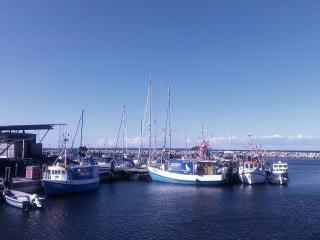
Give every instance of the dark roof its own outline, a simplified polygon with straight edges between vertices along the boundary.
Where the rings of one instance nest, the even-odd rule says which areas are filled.
[[[5,142],[15,141],[19,140],[28,139],[36,139],[36,134],[24,133],[20,133],[0,132],[0,143]]]
[[[64,124],[40,124],[36,125],[14,125],[4,126],[0,126],[0,132],[3,131],[8,131],[31,130],[47,130],[54,129],[52,128],[56,125],[66,125]]]

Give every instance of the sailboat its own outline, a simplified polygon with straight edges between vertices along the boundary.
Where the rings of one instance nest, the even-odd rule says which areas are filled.
[[[149,165],[147,166],[149,174],[152,180],[165,183],[183,184],[198,185],[222,185],[227,181],[227,177],[225,171],[217,161],[204,160],[200,159],[170,159],[163,162],[163,160],[160,166]],[[169,159],[171,156],[171,132],[170,109],[170,84],[168,87],[168,105],[166,127],[166,129],[169,124],[169,136],[170,140],[169,142],[170,146],[169,151]],[[166,138],[167,130],[165,130],[165,140]]]
[[[82,110],[81,119],[82,124],[81,131],[81,138],[79,151],[81,156],[77,164],[73,164],[68,162],[67,155],[67,138],[64,138],[64,151],[61,152],[59,156],[53,164],[47,168],[43,175],[42,183],[45,191],[48,195],[70,193],[79,192],[96,189],[99,187],[100,178],[99,177],[99,166],[84,162],[84,158],[83,151],[85,148],[82,144],[83,112]],[[61,154],[64,153],[64,156]]]

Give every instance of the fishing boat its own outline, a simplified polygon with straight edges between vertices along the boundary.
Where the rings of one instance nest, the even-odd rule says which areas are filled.
[[[61,194],[79,192],[96,189],[99,187],[99,180],[100,182],[99,173],[99,166],[86,162],[82,159],[76,164],[69,163],[68,165],[67,152],[65,147],[64,154],[64,158],[58,157],[52,166],[48,167],[43,176],[42,183],[45,191],[48,195],[55,194]]]
[[[42,208],[42,203],[40,202],[44,199],[37,196],[39,195],[35,194],[30,194],[19,191],[13,190],[9,190],[8,188],[3,191],[3,196],[6,201],[7,204],[14,207],[24,209],[37,209]]]
[[[59,155],[59,156],[53,164],[47,168],[43,175],[42,183],[45,191],[48,195],[56,194],[60,194],[80,192],[97,189],[99,186],[100,179],[99,174],[99,166],[89,162],[85,158],[86,152],[87,150],[85,146],[82,146],[82,126],[81,129],[81,138],[79,150],[79,159],[76,161],[68,161],[67,156],[67,150],[66,145],[68,139],[64,138],[64,149]],[[82,113],[81,120],[83,126],[83,110]],[[64,151],[64,158],[61,156]]]
[[[190,160],[176,159],[172,159],[161,165],[160,167],[147,165],[149,173],[152,180],[155,181],[167,183],[183,184],[196,185],[223,185],[226,181],[226,175],[221,166],[216,162],[205,160]]]
[[[256,184],[263,183],[265,182],[267,178],[267,174],[265,166],[265,162],[262,160],[256,160],[252,159],[254,160],[248,160],[242,161],[239,163],[238,172],[239,178],[242,183],[251,185],[252,184]]]
[[[276,162],[278,163],[273,163],[272,167],[272,171],[270,176],[269,177],[269,183],[273,184],[286,185],[288,182],[288,164],[280,161]]]

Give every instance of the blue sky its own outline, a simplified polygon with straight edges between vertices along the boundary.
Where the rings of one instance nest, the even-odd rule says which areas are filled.
[[[149,70],[153,72],[154,86],[153,109],[158,128],[158,145],[162,145],[167,96],[166,85],[170,82],[172,90],[172,132],[174,146],[184,146],[184,133],[186,129],[189,146],[194,144],[201,131],[201,126],[204,122],[215,147],[229,147],[227,137],[232,132],[234,145],[244,147],[248,132],[256,136],[256,144],[263,144],[266,148],[289,149],[319,149],[320,143],[320,100],[319,96],[320,84],[320,30],[320,1],[314,1],[118,1],[86,1],[80,0],[30,1],[12,1],[0,0],[0,76],[2,105],[0,120],[1,125],[68,122],[68,131],[73,134],[82,109],[86,110],[84,136],[86,144],[90,146],[104,145],[107,141],[111,147],[116,137],[123,104],[127,104],[127,132],[129,145],[134,145],[139,135],[139,122],[144,110]],[[57,130],[47,137],[45,144],[57,145]]]

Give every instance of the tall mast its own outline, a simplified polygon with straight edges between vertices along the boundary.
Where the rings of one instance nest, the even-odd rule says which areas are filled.
[[[60,154],[61,150],[61,131],[62,125],[59,125],[59,133],[58,146],[58,151]]]
[[[143,130],[143,126],[142,119],[141,117],[140,124],[140,143],[138,153],[139,166],[140,164],[141,152],[142,144]]]
[[[84,110],[82,110],[81,119],[81,130],[80,143],[80,147],[82,147],[83,139],[83,120]]]
[[[123,154],[126,153],[127,153],[127,140],[126,125],[126,105],[124,105],[123,116]]]
[[[169,157],[171,157],[172,140],[171,135],[171,99],[170,84],[168,84],[168,113],[169,129]]]
[[[151,144],[152,140],[151,142],[152,126],[152,101],[151,103],[152,95],[152,76],[150,71],[149,76],[149,161],[150,163],[152,158],[151,153]]]
[[[201,133],[202,137],[202,141],[204,141],[204,137],[205,139],[204,134],[204,124],[202,122]]]
[[[65,136],[63,140],[64,140],[64,163],[66,169],[67,166],[67,145],[66,145],[68,140]]]
[[[185,137],[184,135],[185,139],[185,151],[187,154],[187,138],[186,129],[185,131]]]
[[[156,136],[156,120],[153,121],[154,125],[154,131],[153,129],[154,133],[153,148],[153,156],[155,159],[156,155],[156,139],[157,141]]]

